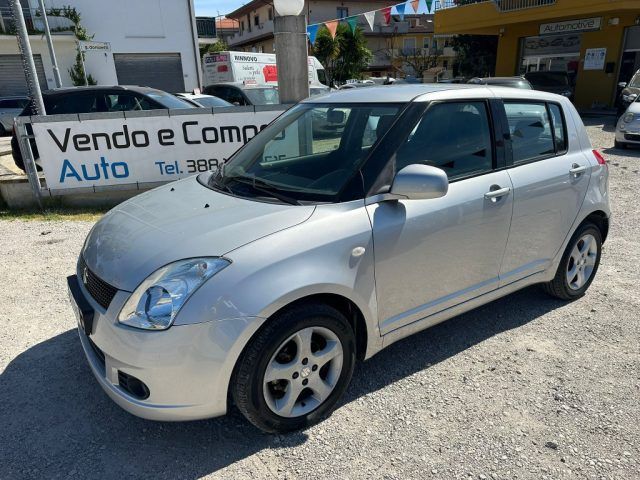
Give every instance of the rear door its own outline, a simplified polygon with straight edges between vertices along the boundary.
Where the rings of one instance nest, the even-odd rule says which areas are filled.
[[[513,197],[514,204],[511,228],[501,272],[501,286],[510,283],[548,268],[562,245],[582,205],[590,179],[590,164],[580,145],[574,125],[569,115],[564,113],[562,106],[558,103],[540,101],[504,100],[509,139],[507,151],[508,173],[514,188]]]

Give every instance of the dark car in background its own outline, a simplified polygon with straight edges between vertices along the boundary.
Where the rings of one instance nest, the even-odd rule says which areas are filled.
[[[167,109],[179,109],[196,108],[195,105],[166,92],[147,87],[129,86],[91,86],[87,87],[75,87],[55,89],[42,92],[46,115],[67,114],[94,113],[125,111]],[[17,134],[14,130],[11,142],[12,152],[15,164],[18,168],[25,170],[24,164],[18,143]],[[18,116],[28,116],[34,114],[29,103]],[[36,160],[38,156],[35,142],[31,140],[31,146]]]
[[[533,89],[532,85],[523,77],[515,76],[513,77],[476,77],[471,79],[467,82],[468,84],[483,85],[500,86],[523,89],[527,89],[529,90]]]
[[[12,96],[8,97],[0,97],[0,135],[12,133],[14,118],[20,114],[29,103],[28,97],[24,96]]]
[[[534,72],[528,72],[523,76],[528,80],[535,90],[538,90],[561,95],[567,97],[573,102],[574,98],[574,88],[570,77],[568,73],[564,71],[538,71]]]
[[[280,103],[278,91],[274,86],[266,85],[249,85],[237,82],[235,83],[223,83],[206,86],[203,90],[204,94],[216,96],[236,106],[271,105]]]

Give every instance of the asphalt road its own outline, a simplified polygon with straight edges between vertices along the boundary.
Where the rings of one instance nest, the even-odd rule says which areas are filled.
[[[586,297],[570,304],[549,298],[536,288],[529,288],[399,342],[356,368],[353,383],[337,410],[325,423],[289,436],[264,435],[252,427],[235,411],[223,418],[189,423],[160,423],[141,420],[126,413],[107,398],[90,373],[77,338],[74,317],[66,299],[65,278],[72,271],[90,222],[0,220],[0,463],[0,479],[53,478],[313,478],[556,479],[561,478],[640,479],[640,285],[640,150],[614,151],[611,127],[593,119],[588,129],[594,143],[609,158],[614,219],[598,275]]]

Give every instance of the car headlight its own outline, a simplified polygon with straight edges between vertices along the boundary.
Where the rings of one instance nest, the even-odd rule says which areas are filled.
[[[636,94],[630,94],[626,95],[623,95],[623,101],[627,103],[632,103],[637,99],[638,95]]]
[[[211,257],[209,258],[197,258],[178,261],[163,267],[152,274],[137,287],[123,307],[118,317],[120,323],[133,327],[150,330],[165,330],[171,326],[175,317],[188,298],[207,280],[228,266],[231,262],[225,258]]]
[[[628,113],[623,117],[623,121],[626,123],[629,123],[633,121],[634,119],[634,114],[632,113]]]

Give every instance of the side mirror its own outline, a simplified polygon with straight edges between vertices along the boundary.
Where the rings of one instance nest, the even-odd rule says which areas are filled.
[[[333,124],[340,124],[344,123],[345,119],[345,115],[344,111],[340,110],[329,109],[327,113],[327,119],[328,123]]]
[[[627,87],[627,82],[620,82],[619,84],[618,82],[618,87],[623,89]]]
[[[408,199],[433,199],[442,197],[447,194],[449,184],[447,175],[442,169],[432,166],[420,164],[412,164],[400,170],[395,177],[389,193],[394,197]]]

